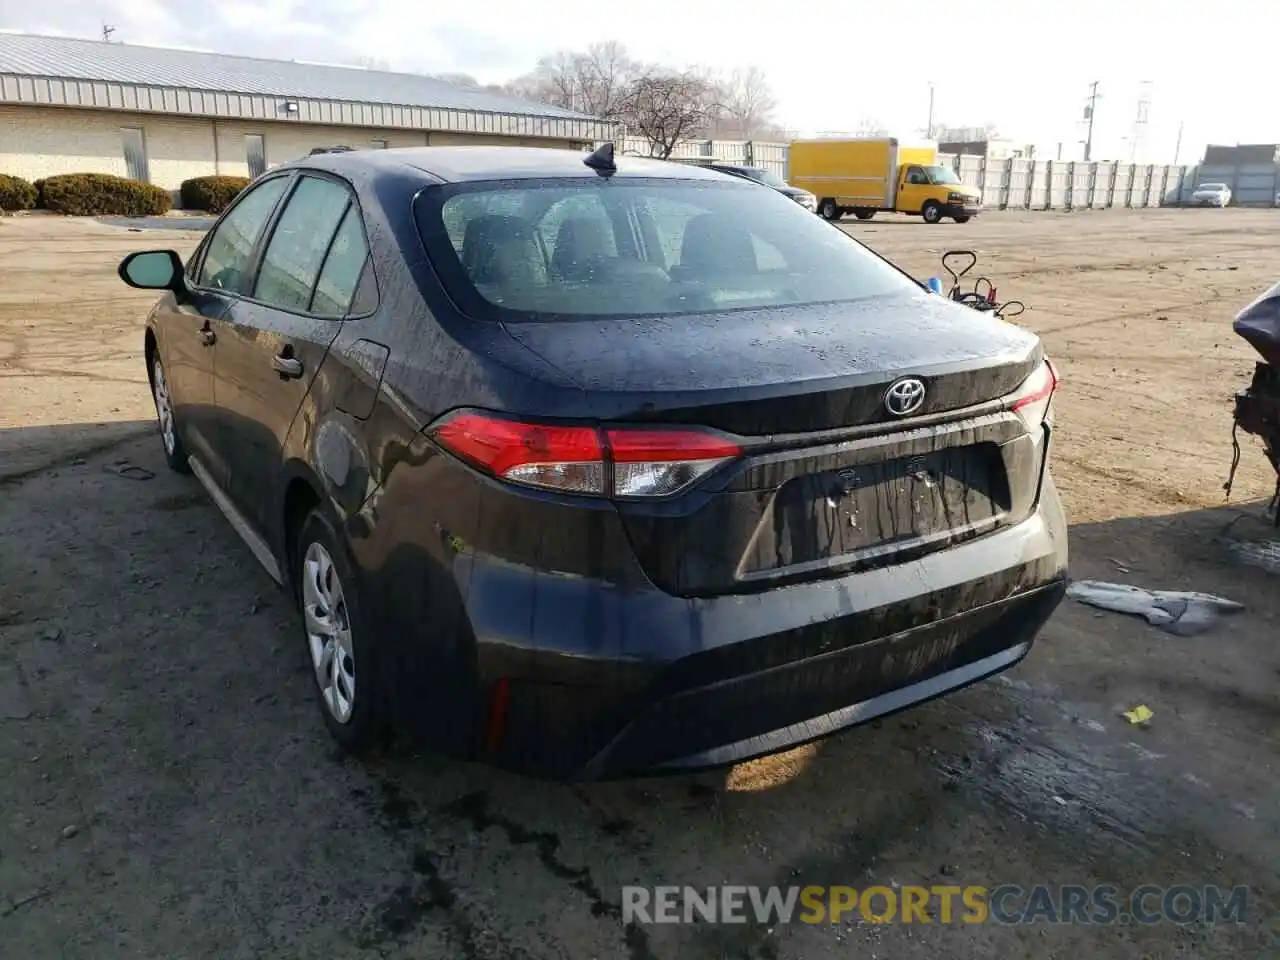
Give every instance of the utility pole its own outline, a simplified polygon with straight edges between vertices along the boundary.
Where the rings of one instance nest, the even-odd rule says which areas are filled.
[[[933,82],[929,80],[929,98],[928,119],[926,139],[932,140],[933,136],[934,105],[935,91]]]
[[[1085,152],[1084,159],[1088,163],[1091,159],[1093,138],[1094,118],[1096,110],[1096,103],[1099,98],[1098,88],[1100,81],[1094,81],[1091,85],[1091,93],[1085,111],[1085,118],[1088,122],[1087,137],[1085,143]]]
[[[1183,136],[1185,121],[1181,121],[1179,127],[1175,146],[1175,150],[1173,162],[1174,167],[1178,165],[1181,144]]]
[[[102,27],[102,38],[104,42],[111,42],[111,35],[115,32],[116,28],[103,22]]]

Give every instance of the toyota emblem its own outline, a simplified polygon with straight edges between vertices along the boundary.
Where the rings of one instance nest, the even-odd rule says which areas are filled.
[[[924,404],[926,389],[923,381],[917,378],[908,377],[895,381],[886,391],[883,402],[886,409],[892,416],[903,417],[908,416],[918,411]]]

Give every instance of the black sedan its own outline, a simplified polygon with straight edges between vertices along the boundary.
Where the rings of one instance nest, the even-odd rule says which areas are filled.
[[[398,727],[441,751],[552,778],[601,778],[723,765],[796,745],[967,685],[1018,663],[1065,592],[1066,526],[1048,466],[1055,374],[1035,335],[940,298],[839,230],[774,191],[685,165],[547,149],[447,147],[317,154],[269,171],[237,198],[186,263],[172,250],[132,253],[118,269],[125,283],[165,292],[146,320],[145,357],[169,466],[194,473],[266,570],[294,595],[323,720],[339,743],[359,753]]]
[[[817,212],[817,198],[810,192],[787,184],[782,178],[766,168],[744,165],[716,162],[706,165],[711,169],[756,182],[771,188],[803,206],[811,212]]]

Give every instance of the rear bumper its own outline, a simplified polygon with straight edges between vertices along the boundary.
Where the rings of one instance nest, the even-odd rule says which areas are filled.
[[[1024,523],[909,563],[745,596],[685,600],[653,589],[606,588],[591,579],[540,577],[476,558],[467,606],[477,645],[481,704],[500,679],[509,693],[497,738],[478,758],[532,775],[560,779],[601,779],[720,766],[782,750],[939,696],[1018,663],[1064,594],[1067,559],[1066,525],[1052,481],[1047,477],[1037,511]],[[522,617],[524,636],[512,636],[514,576],[538,579],[536,609]]]

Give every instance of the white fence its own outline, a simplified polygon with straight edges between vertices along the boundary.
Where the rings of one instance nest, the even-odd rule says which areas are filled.
[[[766,168],[781,177],[786,178],[788,145],[784,143],[752,141],[698,140],[679,143],[672,154],[673,158],[686,159],[701,158],[718,160],[727,163],[748,165]],[[620,152],[648,156],[651,152],[649,141],[640,137],[624,137],[615,144]]]
[[[992,160],[983,157],[942,155],[942,161],[952,165],[963,182],[982,190],[984,206],[1006,209],[1091,209],[1174,206],[1188,202],[1197,185],[1206,182],[1225,182],[1233,189],[1232,204],[1269,207],[1280,206],[1280,166],[1252,167],[1210,167],[1132,164],[1112,162],[1078,162],[1016,159]]]
[[[1003,209],[1092,209],[1173,206],[1188,202],[1197,185],[1207,182],[1224,182],[1232,189],[1234,205],[1280,207],[1280,165],[1258,165],[1237,167],[1133,164],[1103,161],[1091,162],[1017,159],[993,160],[978,156],[943,154],[940,161],[952,166],[963,182],[982,190],[985,206]],[[764,167],[786,179],[788,145],[782,142],[699,140],[681,143],[672,154],[679,159],[703,158]],[[642,138],[628,137],[618,142],[619,151],[649,155],[649,143]]]

